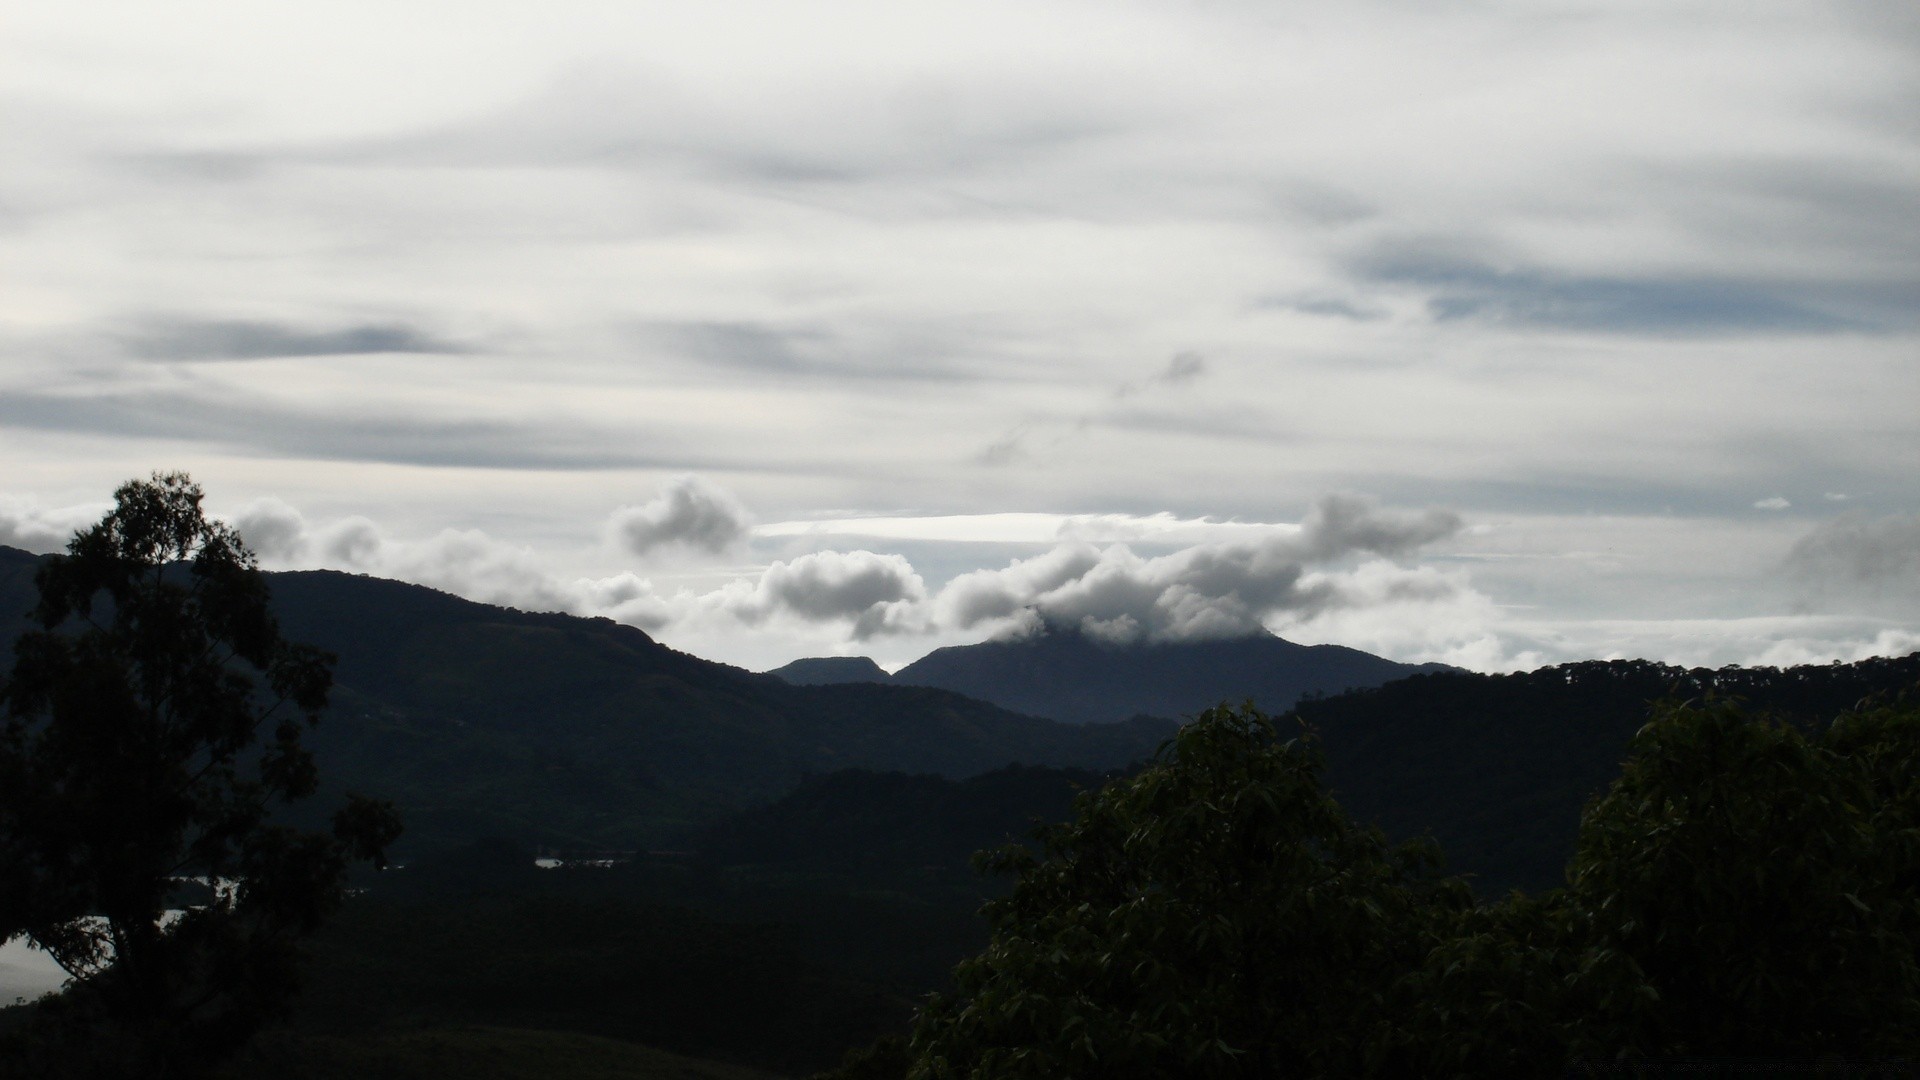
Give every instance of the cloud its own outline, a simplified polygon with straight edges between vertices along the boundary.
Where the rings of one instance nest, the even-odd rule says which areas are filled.
[[[1771,511],[1783,511],[1792,507],[1792,503],[1783,496],[1772,496],[1755,501],[1752,505],[1756,509]]]
[[[1266,631],[1269,621],[1282,617],[1299,622],[1338,608],[1391,601],[1418,602],[1446,599],[1458,589],[1456,580],[1391,569],[1391,561],[1462,530],[1459,515],[1441,509],[1413,513],[1384,510],[1353,496],[1330,496],[1317,503],[1299,530],[1241,541],[1198,544],[1159,558],[1142,558],[1122,544],[1099,549],[1085,543],[1066,543],[1037,558],[1016,561],[1005,569],[964,574],[947,584],[933,603],[940,618],[960,628],[1019,617],[1028,612],[1043,623],[1070,627],[1115,640],[1184,640],[1246,636]],[[1351,577],[1352,571],[1330,570],[1309,574],[1309,567],[1366,556],[1380,557],[1364,579]]]
[[[1299,539],[1309,560],[1326,560],[1358,551],[1392,557],[1408,555],[1418,548],[1458,533],[1465,525],[1459,514],[1449,510],[1434,508],[1416,512],[1383,510],[1364,498],[1348,495],[1329,495],[1317,502],[1305,519]]]
[[[741,542],[751,527],[751,515],[731,494],[697,476],[684,476],[671,483],[660,495],[640,506],[623,507],[611,516],[608,527],[619,546],[635,555],[646,555],[668,545],[715,553],[723,552]]]
[[[1195,381],[1206,373],[1207,367],[1204,357],[1197,352],[1185,351],[1174,355],[1166,368],[1141,382],[1123,383],[1113,391],[1114,399],[1124,399],[1156,386],[1178,386]]]
[[[277,322],[236,320],[154,320],[123,338],[132,354],[152,360],[191,361],[243,360],[296,357],[368,355],[388,353],[445,354],[467,351],[462,347],[401,323],[362,323],[334,329],[310,329]]]
[[[479,602],[535,611],[560,611],[584,615],[604,615],[654,631],[672,618],[668,604],[646,579],[625,573],[606,578],[561,579],[547,570],[541,557],[530,548],[505,542],[476,529],[447,529],[421,540],[395,539],[369,518],[354,516],[312,526],[299,511],[278,499],[255,500],[229,520],[259,555],[283,564],[348,570],[420,584]]]
[[[390,408],[371,413],[361,407],[291,406],[256,394],[209,387],[191,390],[117,391],[79,394],[14,389],[0,396],[0,425],[119,438],[142,437],[178,440],[255,454],[340,461],[368,461],[439,467],[471,467],[530,470],[724,467],[724,461],[701,458],[667,446],[665,441],[556,418],[437,417]]]
[[[299,558],[306,549],[307,523],[298,510],[278,498],[264,497],[251,502],[228,519],[250,549],[263,560],[269,562],[288,562]]]
[[[58,508],[44,508],[27,499],[0,495],[0,544],[40,554],[62,551],[75,533],[98,521],[105,509],[105,505]]]
[[[1208,367],[1203,355],[1192,351],[1184,351],[1174,355],[1164,369],[1142,380],[1123,382],[1113,388],[1109,396],[1113,402],[1123,402],[1156,387],[1176,388],[1191,384],[1207,374]],[[975,454],[972,459],[977,465],[1000,466],[1039,461],[1029,444],[1036,433],[1036,421],[1024,420],[1011,426],[999,437]],[[1058,420],[1055,425],[1058,429],[1044,440],[1044,448],[1052,449],[1084,435],[1097,423],[1112,423],[1135,427],[1144,426],[1139,417],[1109,405]]]
[[[758,376],[795,377],[814,382],[843,379],[878,382],[917,381],[974,381],[985,373],[956,362],[952,354],[975,343],[983,330],[978,326],[901,328],[881,321],[841,327],[741,320],[680,321],[664,320],[640,324],[631,331],[649,353],[686,357],[704,366],[739,369]]]
[[[1870,639],[1840,639],[1812,637],[1798,637],[1777,641],[1758,654],[1743,662],[1749,666],[1767,666],[1782,667],[1836,662],[1856,662],[1874,657],[1901,657],[1920,650],[1920,632],[1895,628],[1881,630]]]
[[[904,556],[858,550],[850,552],[822,551],[771,564],[750,588],[739,583],[699,599],[698,605],[710,609],[717,607],[738,619],[756,624],[784,614],[811,623],[850,621],[855,640],[865,640],[883,632],[900,632],[913,627],[916,607],[927,597],[924,582]]]
[[[1538,266],[1504,267],[1475,259],[1430,254],[1413,245],[1406,251],[1389,250],[1356,260],[1352,268],[1361,278],[1386,285],[1414,287],[1427,293],[1427,311],[1438,321],[1478,320],[1566,330],[1655,335],[1701,335],[1781,332],[1820,333],[1873,329],[1873,325],[1819,303],[1819,297],[1840,287],[1835,284],[1704,275],[1634,276],[1596,275]]]
[[[1910,617],[1920,614],[1920,515],[1871,518],[1850,514],[1818,526],[1795,543],[1785,560],[1786,572],[1800,589],[1804,600],[1815,607],[1897,612]]]

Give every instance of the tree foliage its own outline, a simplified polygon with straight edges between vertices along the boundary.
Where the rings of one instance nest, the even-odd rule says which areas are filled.
[[[1364,1065],[1364,1049],[1348,1033],[1385,1020],[1377,990],[1429,951],[1445,916],[1469,905],[1465,886],[1435,877],[1433,852],[1418,845],[1392,850],[1378,831],[1353,824],[1318,783],[1319,760],[1309,740],[1281,738],[1272,720],[1248,707],[1211,709],[1181,731],[1149,769],[1080,798],[1075,821],[1042,832],[1040,857],[1014,846],[988,860],[991,867],[1019,875],[1011,895],[985,909],[995,934],[988,950],[956,970],[954,995],[936,999],[923,1012],[913,1041],[915,1077],[937,1080],[962,1077],[1286,1076],[1351,1073]]]
[[[1883,1057],[1920,1052],[1920,709],[1910,704],[1859,709],[1813,734],[1723,701],[1662,705],[1635,739],[1621,778],[1586,810],[1564,888],[1476,905],[1461,880],[1440,878],[1432,849],[1389,849],[1376,831],[1353,825],[1321,787],[1313,742],[1281,738],[1272,722],[1250,709],[1214,708],[1190,723],[1147,770],[1080,799],[1073,822],[1043,831],[1041,855],[1008,848],[989,861],[1019,877],[1011,895],[988,906],[992,944],[956,970],[953,994],[936,997],[921,1011],[908,1053],[914,1080],[1002,1077],[1554,1076],[1580,1063]]]
[[[387,806],[353,798],[336,814],[330,835],[274,824],[275,807],[314,792],[318,775],[300,737],[326,705],[331,657],[281,639],[255,559],[232,529],[203,515],[201,488],[177,472],[121,486],[114,509],[38,571],[37,629],[17,641],[14,667],[0,696],[0,940],[25,933],[75,978],[66,992],[39,1005],[32,1037],[11,1046],[15,1071],[158,1076],[188,1075],[242,1043],[259,1024],[283,1010],[293,990],[297,943],[341,899],[350,861],[377,858],[399,829]],[[205,886],[196,903],[170,918],[184,881]]]

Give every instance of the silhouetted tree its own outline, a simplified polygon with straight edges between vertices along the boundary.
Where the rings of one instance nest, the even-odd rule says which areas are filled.
[[[1387,848],[1377,832],[1353,826],[1321,787],[1312,743],[1278,738],[1272,722],[1249,709],[1214,708],[1187,726],[1148,769],[1080,799],[1073,822],[1044,831],[1042,857],[1009,848],[991,861],[1019,876],[1011,895],[985,909],[994,933],[988,950],[957,968],[953,995],[934,998],[919,1014],[903,1074],[912,1078],[1325,1076],[1528,1077],[1559,1074],[1582,1063],[1713,1058],[1778,1061],[1913,1056],[1920,1046],[1920,706],[1882,706],[1847,714],[1816,735],[1724,702],[1661,706],[1635,739],[1621,778],[1586,810],[1564,888],[1475,905],[1462,882],[1435,877],[1436,852]],[[902,1067],[897,1052],[858,1059],[865,1070]]]
[[[121,486],[113,510],[39,570],[36,628],[18,641],[14,665],[0,698],[0,940],[25,934],[74,977],[66,991],[41,1003],[27,1035],[5,1046],[2,1068],[19,1075],[194,1076],[243,1043],[259,1025],[283,1012],[293,992],[297,944],[343,896],[350,861],[379,858],[400,829],[390,806],[352,797],[336,815],[329,835],[274,823],[275,807],[314,792],[317,770],[300,737],[323,709],[331,681],[331,656],[281,639],[254,557],[229,527],[204,517],[200,487],[175,472]],[[166,916],[184,879],[210,885],[183,914]]]
[[[1263,1077],[1361,1074],[1368,1066],[1364,1033],[1384,1019],[1382,990],[1434,948],[1449,917],[1472,903],[1464,883],[1437,878],[1435,853],[1420,844],[1392,850],[1378,831],[1353,824],[1320,786],[1318,753],[1309,739],[1281,739],[1273,721],[1249,707],[1216,707],[1185,726],[1145,771],[1079,797],[1074,821],[1042,831],[1040,857],[1017,845],[995,855],[989,865],[1019,875],[1011,894],[985,909],[994,934],[987,951],[956,969],[954,995],[934,999],[921,1013],[912,1042],[913,1077]]]

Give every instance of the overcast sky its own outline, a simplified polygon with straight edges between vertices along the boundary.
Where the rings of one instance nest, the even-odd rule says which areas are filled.
[[[490,602],[613,616],[690,652],[762,669],[806,654],[865,653],[886,664],[1052,619],[1125,641],[1257,632],[1493,670],[1590,657],[1777,663],[1913,651],[1920,634],[1920,13],[1910,0],[1164,2],[772,3],[68,3],[10,9],[0,45],[0,542],[46,551],[101,512],[115,484],[155,469],[188,469],[273,567],[331,567],[415,580]]]

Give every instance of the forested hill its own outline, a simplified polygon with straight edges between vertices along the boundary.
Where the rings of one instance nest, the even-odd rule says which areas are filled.
[[[1738,697],[1760,711],[1806,724],[1822,724],[1870,696],[1920,688],[1920,653],[1902,658],[1786,668],[1687,669],[1646,661],[1581,662],[1510,675],[1451,673],[1419,676],[1368,690],[1301,702],[1294,711],[1319,735],[1326,753],[1329,785],[1347,810],[1401,838],[1429,831],[1442,845],[1451,867],[1478,874],[1482,890],[1494,894],[1514,885],[1532,890],[1558,885],[1582,805],[1617,777],[1631,737],[1648,719],[1649,705],[1663,699]]]
[[[555,846],[632,848],[680,843],[692,828],[733,811],[774,800],[808,775],[855,767],[962,777],[1016,762],[1105,769],[1145,757],[1173,730],[1170,722],[1145,721],[1110,729],[1089,729],[1028,717],[937,689],[871,685],[800,687],[672,650],[638,630],[601,619],[523,612],[471,602],[419,586],[332,571],[268,574],[276,611],[287,638],[331,649],[339,658],[332,709],[311,738],[327,785],[396,799],[410,827],[406,844],[464,842],[484,835]],[[0,548],[0,640],[18,634],[34,601],[32,554]]]
[[[1481,892],[1494,897],[1515,886],[1536,892],[1560,884],[1583,804],[1617,778],[1631,739],[1656,701],[1736,696],[1759,710],[1808,725],[1823,724],[1872,695],[1892,695],[1920,684],[1920,654],[1903,658],[1790,668],[1685,669],[1646,661],[1581,662],[1505,676],[1456,672],[1410,678],[1368,690],[1302,701],[1293,712],[1318,738],[1327,760],[1326,781],[1344,807],[1357,818],[1378,823],[1398,840],[1429,833],[1440,842],[1451,870],[1472,874]],[[1068,794],[1097,780],[1046,770],[1015,770],[958,784],[934,777],[882,776],[856,771],[820,777],[772,806],[747,812],[706,831],[702,849],[719,861],[798,865],[826,871],[873,863],[923,871],[937,865],[950,876],[962,874],[968,850],[1000,844],[1033,815],[1063,819]]]

